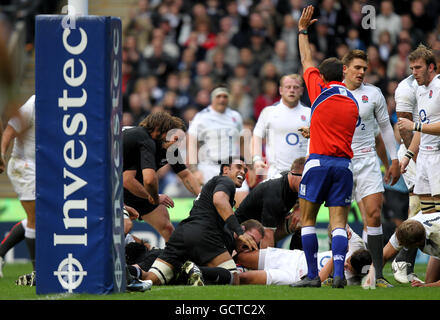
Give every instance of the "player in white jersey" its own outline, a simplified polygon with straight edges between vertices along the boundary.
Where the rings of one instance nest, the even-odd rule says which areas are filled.
[[[201,173],[204,184],[214,176],[219,175],[221,163],[228,163],[229,157],[237,157],[241,154],[246,155],[248,151],[244,150],[245,144],[242,139],[243,121],[240,113],[228,107],[229,97],[229,90],[225,87],[216,87],[211,94],[211,104],[196,114],[189,126],[188,131],[188,165],[196,166],[199,173]],[[248,194],[249,188],[245,180],[242,187],[237,190],[236,199],[241,198]]]
[[[34,270],[35,270],[35,95],[32,95],[18,111],[18,115],[9,120],[1,139],[1,154],[3,159],[13,140],[13,147],[7,168],[7,174],[20,201],[27,215],[27,224],[25,230],[25,239],[30,255]]]
[[[387,261],[391,259],[403,248],[418,248],[423,252],[431,256],[427,269],[426,276],[426,286],[440,286],[440,212],[437,212],[429,214],[424,214],[420,212],[416,215],[403,222],[396,230],[396,231],[391,237],[388,243],[384,248],[384,260]],[[412,286],[422,286],[423,282],[418,279],[416,279],[412,281]]]
[[[398,85],[395,91],[396,112],[398,118],[405,118],[414,121],[419,121],[416,96],[416,90],[418,85],[413,75],[410,76],[402,80]],[[420,202],[418,196],[413,193],[415,181],[416,168],[415,159],[411,159],[406,169],[406,172],[402,173],[405,182],[410,194],[410,201],[409,216],[413,216],[420,211]],[[402,140],[398,153],[399,162],[401,161],[407,150],[411,142],[413,135],[412,130],[404,130],[399,128],[399,132]]]
[[[293,159],[307,156],[307,140],[297,131],[302,127],[309,126],[310,120],[311,109],[303,104],[299,101],[302,95],[304,90],[302,77],[296,73],[283,76],[280,80],[279,92],[282,99],[274,105],[265,107],[261,113],[253,130],[252,145],[252,157],[254,166],[258,174],[265,174],[269,179],[284,171],[289,171]],[[265,145],[266,159],[267,164],[263,161],[262,152],[263,139],[266,139]]]
[[[240,253],[237,258],[237,263],[242,267],[251,269],[240,274],[240,284],[286,285],[288,285],[298,281],[306,275],[308,269],[304,251],[300,250],[291,250],[269,247],[253,252]],[[345,259],[345,277],[349,285],[360,284],[360,277],[366,273],[371,262],[371,257],[362,240],[348,225],[347,230],[349,239],[348,252]],[[318,268],[321,281],[325,281],[332,272],[333,261],[332,258],[332,251],[318,252]]]
[[[401,168],[404,172],[413,155],[417,155],[416,168],[416,176],[414,189],[414,193],[420,196],[422,213],[428,213],[435,212],[440,210],[440,136],[432,134],[427,128],[422,132],[422,127],[429,124],[430,125],[440,122],[440,80],[436,73],[436,59],[434,53],[429,49],[421,45],[409,55],[410,67],[418,85],[416,92],[416,98],[419,117],[419,122],[415,122],[411,130],[415,131],[413,138],[407,152],[401,162]],[[398,125],[403,128],[401,124],[405,123],[405,119],[400,119]]]
[[[395,91],[396,112],[399,119],[404,118],[410,121],[418,121],[418,115],[416,94],[416,90],[418,85],[413,75],[410,75],[399,83]],[[417,276],[414,273],[414,266],[417,254],[417,248],[409,249],[405,248],[399,252],[392,264],[392,268],[395,280],[401,283],[406,283]],[[411,217],[418,213],[421,209],[419,196],[413,192],[415,182],[416,168],[415,158],[410,160],[405,172],[402,173],[403,178],[409,192],[409,204],[408,217]],[[413,134],[411,130],[405,130],[399,127],[399,131],[401,138],[401,143],[398,152],[399,161],[402,161],[412,140]]]
[[[353,199],[362,205],[365,210],[367,231],[367,241],[372,257],[377,279],[377,287],[392,287],[384,278],[382,273],[383,265],[383,233],[381,221],[381,213],[384,188],[380,166],[375,149],[375,126],[377,122],[387,151],[392,161],[385,175],[385,182],[393,185],[400,179],[400,171],[394,134],[389,119],[388,111],[385,99],[379,88],[372,85],[363,83],[368,63],[368,58],[366,52],[359,50],[352,50],[343,57],[344,83],[357,100],[359,108],[359,118],[351,145],[354,155],[352,159],[353,169]]]

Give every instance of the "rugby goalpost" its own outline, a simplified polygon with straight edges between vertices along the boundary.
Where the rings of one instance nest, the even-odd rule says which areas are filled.
[[[122,26],[119,17],[88,16],[88,0],[68,0],[68,15],[40,15],[36,17],[35,47],[36,83],[36,247],[36,294],[59,293],[82,293],[103,294],[125,291],[125,263],[122,201],[122,145],[120,124],[122,116],[121,69]]]

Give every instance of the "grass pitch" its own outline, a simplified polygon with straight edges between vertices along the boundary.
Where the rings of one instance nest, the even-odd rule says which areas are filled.
[[[255,285],[239,286],[209,286],[199,287],[177,286],[155,286],[149,291],[142,293],[129,292],[120,294],[99,295],[81,294],[67,294],[37,295],[34,287],[15,286],[15,280],[22,274],[29,273],[32,269],[31,264],[5,264],[4,269],[4,278],[0,279],[0,300],[120,300],[200,300],[226,300],[233,301],[284,300],[403,300],[440,300],[440,288],[413,288],[408,284],[399,284],[395,282],[390,269],[390,263],[385,266],[385,277],[396,287],[388,289],[365,290],[357,286],[348,286],[341,290],[333,289],[329,287],[313,288],[291,288],[287,286],[259,286]],[[425,279],[426,264],[416,265],[416,272],[421,279]]]

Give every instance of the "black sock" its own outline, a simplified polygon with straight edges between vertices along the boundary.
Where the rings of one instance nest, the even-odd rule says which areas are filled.
[[[33,266],[33,270],[35,270],[35,238],[29,238],[25,237],[25,240],[27,245],[31,260]]]
[[[370,252],[372,259],[373,264],[375,268],[376,274],[376,278],[383,278],[383,236],[382,234],[378,235],[370,235],[369,233],[368,238],[368,248]]]
[[[202,267],[199,267],[202,273],[205,284],[216,284],[220,285],[227,284],[232,284],[233,277],[231,272],[224,268],[216,267],[206,267],[200,266]]]
[[[21,221],[20,221],[12,227],[8,234],[3,240],[0,245],[0,257],[4,257],[9,250],[24,239],[24,236],[25,230],[23,226]]]

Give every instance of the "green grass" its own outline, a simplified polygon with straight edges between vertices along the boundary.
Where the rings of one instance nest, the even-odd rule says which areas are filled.
[[[440,288],[413,288],[409,285],[399,284],[395,282],[390,269],[390,263],[385,266],[385,277],[396,287],[391,289],[364,290],[360,287],[354,286],[340,290],[324,287],[318,288],[298,288],[294,289],[287,286],[212,286],[198,287],[176,286],[156,286],[144,293],[130,293],[103,295],[77,294],[67,294],[37,295],[34,287],[15,286],[15,281],[20,275],[31,272],[31,264],[5,264],[4,269],[4,278],[0,279],[0,300],[151,300],[259,300],[440,300]],[[416,265],[416,273],[424,280],[426,265]]]

